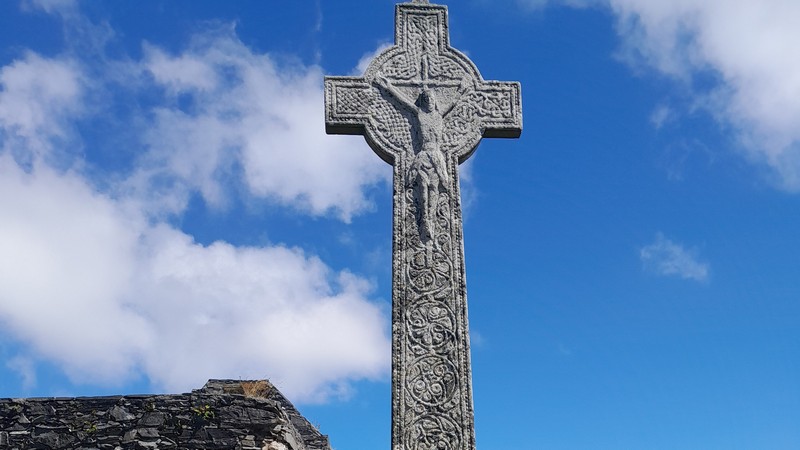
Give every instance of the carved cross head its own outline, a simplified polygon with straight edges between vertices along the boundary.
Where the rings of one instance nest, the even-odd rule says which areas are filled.
[[[375,57],[362,77],[326,77],[326,131],[330,134],[363,134],[373,150],[390,164],[418,153],[423,147],[433,145],[447,158],[455,157],[461,163],[474,152],[482,137],[516,138],[521,134],[522,124],[520,83],[514,82],[485,81],[469,58],[449,45],[447,7],[420,0],[396,5],[395,45]]]

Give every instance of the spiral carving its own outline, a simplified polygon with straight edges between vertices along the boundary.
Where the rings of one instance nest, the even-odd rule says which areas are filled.
[[[407,389],[413,399],[427,407],[436,407],[445,405],[453,399],[459,387],[456,367],[448,358],[441,356],[427,356],[413,362],[407,375],[408,379]]]
[[[421,416],[409,427],[406,436],[406,450],[458,450],[462,449],[461,437],[459,427],[453,420],[439,416]]]
[[[455,315],[446,303],[430,296],[411,307],[408,313],[407,323],[409,342],[414,354],[441,353],[452,351],[455,345]]]

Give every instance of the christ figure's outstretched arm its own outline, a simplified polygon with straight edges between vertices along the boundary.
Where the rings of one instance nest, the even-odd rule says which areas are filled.
[[[418,112],[418,108],[413,101],[408,98],[403,92],[398,89],[383,75],[379,75],[376,79],[376,83],[382,88],[388,92],[396,99],[407,108],[414,112]]]

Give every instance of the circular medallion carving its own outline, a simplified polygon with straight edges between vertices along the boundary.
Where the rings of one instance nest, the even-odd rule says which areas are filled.
[[[419,347],[424,350],[435,351],[448,350],[455,342],[455,314],[442,302],[430,297],[412,306],[408,314],[408,326],[410,345]]]
[[[410,426],[406,434],[406,443],[405,448],[408,450],[457,450],[461,449],[461,428],[452,420],[444,416],[432,414],[428,414],[420,417]]]
[[[453,397],[458,390],[458,383],[457,370],[453,362],[443,356],[427,356],[411,363],[408,373],[407,384],[407,392],[418,402],[428,406],[439,406],[447,404]]]

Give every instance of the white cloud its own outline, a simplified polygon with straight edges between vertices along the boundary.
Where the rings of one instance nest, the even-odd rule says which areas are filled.
[[[57,13],[74,12],[78,9],[77,0],[22,0],[22,7],[31,10],[38,9],[50,14]]]
[[[371,285],[347,272],[335,273],[317,258],[305,255],[301,250],[282,247],[237,248],[222,242],[205,247],[192,243],[191,237],[162,225],[148,234],[144,248],[150,252],[139,276],[144,312],[160,332],[158,347],[149,352],[145,365],[156,380],[169,387],[184,386],[188,379],[196,385],[209,375],[235,373],[242,377],[268,376],[289,393],[298,394],[307,399],[322,399],[338,381],[355,378],[377,378],[384,375],[390,352],[382,310],[367,300]],[[170,371],[160,370],[167,365]]]
[[[33,388],[37,384],[37,379],[34,361],[30,358],[19,356],[11,358],[6,362],[6,367],[7,367],[17,373],[20,377],[22,381],[22,387],[26,390]]]
[[[318,66],[278,65],[269,55],[255,54],[227,30],[196,38],[189,50],[173,56],[153,46],[147,46],[143,67],[168,94],[167,104],[154,111],[155,120],[145,137],[150,149],[147,163],[133,179],[150,189],[153,183],[162,183],[165,173],[178,184],[200,192],[210,204],[219,206],[224,203],[221,181],[241,174],[250,194],[317,215],[333,212],[346,221],[372,206],[365,193],[369,186],[388,181],[392,171],[366,146],[362,137],[327,136],[324,131],[322,72]],[[174,203],[179,207],[183,202],[178,198]]]
[[[475,207],[480,199],[480,192],[477,188],[474,173],[474,167],[476,156],[474,155],[458,167],[458,172],[460,187],[461,202],[462,212],[464,220],[469,220]]]
[[[790,0],[517,0],[524,6],[538,8],[551,3],[576,7],[596,6],[610,9],[617,17],[617,30],[622,40],[620,55],[636,69],[650,69],[680,82],[693,98],[689,110],[703,109],[718,120],[726,131],[732,131],[734,140],[747,158],[760,167],[764,167],[777,186],[789,191],[800,193],[800,65],[796,47],[800,39],[800,1]],[[655,119],[656,126],[663,123]]]
[[[356,76],[363,76],[368,68],[373,59],[389,48],[393,46],[393,44],[386,42],[379,44],[375,51],[366,53],[360,58],[358,63],[351,75]]]
[[[109,379],[126,375],[135,363],[131,350],[140,345],[146,345],[148,333],[147,324],[131,310],[113,301],[135,287],[129,282],[135,263],[130,257],[138,242],[137,226],[109,200],[92,192],[79,177],[72,175],[59,175],[45,166],[37,167],[30,173],[25,173],[7,157],[0,159],[0,208],[3,212],[0,232],[0,314],[15,337],[33,343],[42,352],[73,368],[85,367],[87,375],[95,371],[99,378]]]
[[[390,349],[386,312],[371,297],[370,283],[346,270],[336,271],[312,254],[286,246],[239,247],[223,242],[202,246],[181,230],[162,221],[164,211],[180,218],[192,193],[198,191],[211,206],[224,206],[231,194],[271,200],[292,210],[317,216],[332,213],[344,220],[371,207],[367,191],[390,176],[391,171],[360,139],[325,136],[321,68],[280,62],[246,48],[230,30],[199,35],[189,49],[174,55],[149,44],[141,61],[111,61],[78,53],[50,59],[31,53],[0,70],[0,301],[0,327],[20,345],[17,358],[8,365],[28,383],[35,383],[35,360],[55,364],[77,383],[94,382],[115,385],[143,376],[160,389],[185,392],[212,377],[270,378],[295,400],[316,401],[347,393],[352,380],[384,377],[388,373]],[[115,109],[114,96],[102,95],[115,89],[124,99],[148,98],[148,106],[130,118],[126,147],[93,150],[141,154],[132,166],[108,172],[81,157],[80,121],[102,120]]]
[[[640,258],[646,269],[663,276],[677,276],[684,279],[699,281],[706,281],[709,276],[709,265],[699,260],[693,250],[688,250],[681,245],[666,238],[663,234],[659,233],[653,243],[640,248]]]
[[[34,159],[52,156],[50,150],[54,141],[63,143],[71,132],[68,121],[80,113],[80,101],[84,92],[81,72],[74,63],[66,59],[47,59],[33,53],[27,53],[24,57],[0,69],[0,137],[3,138],[0,149],[7,151],[15,150],[18,159],[28,162]]]
[[[662,104],[655,108],[651,114],[650,119],[651,122],[656,129],[661,129],[664,125],[673,120],[675,114],[670,106]]]
[[[619,30],[624,42],[624,53],[633,64],[648,66],[688,84],[696,97],[697,104],[734,129],[740,142],[753,160],[771,168],[779,185],[788,190],[800,191],[800,109],[800,60],[796,56],[796,43],[800,41],[800,2],[793,0],[682,0],[663,2],[636,0],[610,0],[611,7],[619,18]],[[711,76],[715,82],[707,82]]]
[[[479,348],[487,346],[487,340],[484,335],[477,331],[474,328],[469,331],[470,340],[470,344],[472,348]]]
[[[47,167],[37,167],[28,174],[6,156],[0,158],[0,208],[5,214],[0,227],[0,319],[6,330],[31,348],[34,355],[60,365],[76,381],[116,384],[144,374],[156,385],[176,392],[200,385],[207,377],[270,377],[295,400],[323,400],[350,379],[382,377],[388,366],[389,345],[383,310],[368,299],[370,284],[347,272],[334,272],[316,257],[307,255],[301,250],[282,247],[235,247],[221,241],[207,247],[194,243],[191,237],[164,224],[150,225],[138,212],[95,192],[77,174],[59,174]]]

